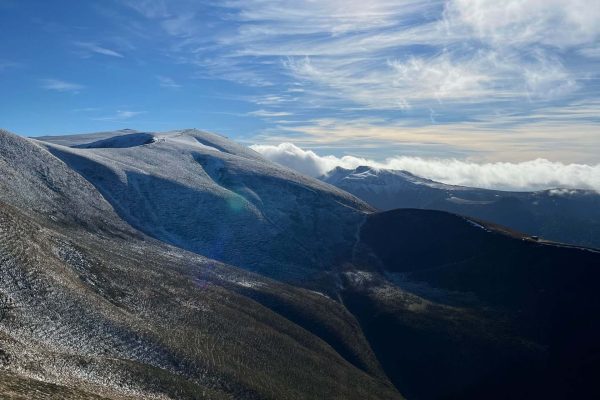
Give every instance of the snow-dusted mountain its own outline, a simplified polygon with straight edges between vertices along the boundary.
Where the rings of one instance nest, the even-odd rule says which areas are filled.
[[[107,200],[92,184],[36,142],[0,130],[0,399],[132,400],[137,399],[233,399],[294,398],[403,399],[386,377],[354,317],[340,303],[313,291],[290,286],[160,242],[133,228],[120,218]],[[177,206],[179,191],[163,207]],[[121,146],[138,137],[117,138]],[[219,199],[205,205],[219,211]]]
[[[218,135],[189,130],[160,133],[128,131],[28,139],[0,131],[0,397],[35,399],[323,399],[416,399],[597,398],[600,393],[596,373],[600,368],[597,339],[600,334],[600,252],[540,241],[493,224],[441,211],[407,209],[379,212],[345,191],[270,163],[257,154]],[[408,183],[434,190],[439,184],[404,175]],[[359,170],[360,180],[375,175],[373,171]]]
[[[113,206],[118,214],[133,226],[151,236],[205,256],[257,271],[269,271],[269,275],[292,279],[301,270],[320,271],[327,267],[353,239],[356,225],[371,208],[348,193],[270,162],[254,151],[215,134],[190,129],[162,133],[123,131],[71,136],[39,137],[38,142],[93,184]]]
[[[415,176],[409,172],[374,168],[362,166],[352,170],[337,168],[325,175],[321,179],[359,197],[380,210],[390,210],[398,208],[412,208],[441,210],[489,221],[549,240],[585,246],[600,247],[600,193],[589,190],[555,189],[532,192],[513,192],[489,190],[444,184]]]

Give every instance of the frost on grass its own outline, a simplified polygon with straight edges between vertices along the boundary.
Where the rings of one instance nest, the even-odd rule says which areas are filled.
[[[354,197],[318,180],[304,176],[268,161],[253,150],[230,141],[221,136],[196,130],[183,130],[162,133],[116,132],[102,134],[41,138],[39,143],[92,183],[111,204],[120,217],[150,236],[208,257],[293,282],[301,275],[320,270],[351,245],[356,224],[370,207]],[[133,147],[132,140],[141,141],[150,135],[153,139]]]

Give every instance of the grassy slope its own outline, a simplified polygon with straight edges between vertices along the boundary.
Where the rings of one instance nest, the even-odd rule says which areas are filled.
[[[354,319],[338,305],[325,297],[271,282],[229,267],[157,245],[101,239],[81,231],[76,242],[65,235],[29,220],[7,205],[0,208],[3,293],[9,294],[15,307],[3,322],[2,329],[16,341],[3,350],[9,355],[8,369],[24,369],[62,385],[92,389],[107,384],[109,393],[120,395],[120,386],[139,393],[164,393],[177,398],[202,398],[202,393],[213,393],[207,397],[266,398],[362,398],[382,398],[399,397],[381,372]],[[316,321],[306,329],[286,318],[289,308],[299,309],[307,304],[314,305],[299,322]],[[250,281],[256,293],[269,293],[271,300],[265,307],[231,286],[247,287]],[[318,326],[328,320],[335,321],[327,336]],[[351,350],[344,359],[334,348]]]

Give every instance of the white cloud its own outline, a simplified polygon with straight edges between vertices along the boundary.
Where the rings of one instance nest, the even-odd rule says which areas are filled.
[[[445,183],[477,187],[511,190],[534,190],[561,187],[579,188],[600,190],[600,165],[568,164],[550,161],[542,158],[516,163],[501,162],[493,163],[476,163],[453,159],[435,159],[431,160],[412,157],[399,157],[386,160],[382,166],[390,169],[407,170],[417,175]]]
[[[43,89],[56,91],[61,92],[68,92],[77,93],[86,87],[85,86],[78,84],[61,80],[55,79],[43,79],[41,82]]]
[[[101,108],[97,107],[82,107],[84,108],[80,108],[74,109],[71,111],[79,113],[80,112],[88,113],[89,112],[93,112],[101,110]]]
[[[438,120],[445,117],[434,110],[427,110],[427,117],[433,120],[431,125],[417,126],[409,122],[395,122],[378,118],[317,118],[306,121],[286,121],[266,130],[254,138],[255,143],[273,144],[292,140],[297,144],[309,147],[322,147],[358,151],[365,146],[379,149],[378,153],[385,157],[398,148],[411,149],[411,155],[442,157],[455,156],[468,156],[482,162],[506,161],[517,162],[540,158],[545,158],[566,163],[580,162],[589,163],[599,163],[599,122],[600,103],[587,102],[573,104],[567,107],[546,108],[537,113],[506,113],[490,114],[480,121],[456,122],[443,122]]]
[[[541,159],[513,163],[509,162],[479,163],[455,159],[448,159],[399,156],[380,161],[351,156],[338,157],[331,155],[321,156],[310,150],[304,150],[290,143],[282,143],[278,145],[254,145],[250,147],[268,159],[311,176],[319,176],[338,166],[349,169],[364,165],[380,168],[408,171],[419,176],[446,183],[476,187],[509,190],[536,190],[560,187],[592,189],[600,191],[600,165],[568,164]]]
[[[103,121],[119,121],[123,120],[130,119],[139,115],[144,114],[147,112],[145,111],[141,111],[121,110],[117,110],[115,114],[103,117],[95,118],[94,119],[94,120]]]
[[[181,87],[181,85],[176,82],[175,81],[175,80],[169,77],[165,76],[157,76],[157,78],[161,87],[166,88],[176,89]]]
[[[493,0],[453,0],[446,3],[446,21],[451,28],[468,30],[480,40],[491,43],[497,46],[518,46],[536,44],[542,44],[559,47],[569,47],[594,43],[600,35],[600,27],[597,22],[600,18],[600,7],[595,0],[507,0],[500,1]]]
[[[573,91],[578,87],[577,82],[564,67],[560,61],[549,59],[538,53],[537,63],[524,67],[524,76],[528,94],[539,97],[546,98],[556,98]]]
[[[20,67],[21,65],[20,63],[12,62],[13,61],[0,60],[0,72],[2,72],[9,69]]]
[[[593,59],[600,59],[600,43],[586,47],[581,48],[579,51],[580,54]]]
[[[126,119],[131,118],[138,115],[145,113],[145,111],[124,111],[118,110],[116,116],[121,119]]]
[[[124,57],[122,54],[114,50],[104,47],[92,42],[75,42],[75,45],[88,52],[94,53],[102,55],[120,58]]]
[[[577,81],[583,77],[578,64],[564,61],[564,49],[595,46],[600,32],[597,15],[600,8],[591,6],[584,0],[508,0],[504,2],[489,0],[407,1],[382,0],[369,2],[328,0],[316,2],[275,0],[271,1],[226,1],[240,24],[239,32],[217,38],[230,63],[253,58],[284,57],[283,66],[292,79],[315,87],[299,98],[311,103],[316,96],[341,101],[351,101],[370,109],[380,110],[418,108],[431,109],[438,101],[487,105],[495,101],[521,101],[525,108],[532,101],[562,98],[582,88]],[[591,55],[593,50],[583,50],[578,54]]]
[[[310,176],[317,176],[321,175],[337,166],[342,166],[345,168],[354,168],[369,161],[365,159],[360,159],[353,157],[345,157],[339,158],[332,156],[320,156],[310,150],[304,150],[291,143],[282,143],[278,145],[256,145],[249,146],[254,150],[260,153],[265,157],[270,160],[293,169]]]
[[[126,0],[123,2],[138,12],[148,18],[152,18],[165,17],[169,15],[167,8],[166,2],[163,0]]]
[[[251,25],[245,33],[256,35],[291,34],[304,34],[308,35],[325,32],[332,35],[338,35],[350,32],[363,32],[373,30],[378,30],[396,25],[400,21],[406,21],[410,15],[429,12],[440,1],[404,0],[400,2],[393,0],[379,0],[373,1],[351,0],[300,1],[288,0],[275,0],[271,1],[253,0],[224,2],[230,7],[239,10],[238,17],[241,21],[252,23],[258,21],[270,21],[270,25],[257,27]]]
[[[596,7],[597,0],[400,0],[226,0],[220,3],[209,27],[205,22],[206,5],[190,0],[171,2],[160,0],[124,1],[155,23],[155,30],[166,37],[167,53],[178,62],[190,64],[197,68],[198,77],[226,79],[254,87],[252,96],[248,96],[258,110],[248,115],[264,118],[283,116],[274,113],[291,112],[308,127],[286,123],[287,128],[271,127],[269,133],[292,135],[297,143],[307,142],[318,135],[320,140],[342,140],[350,136],[366,143],[374,137],[390,142],[399,141],[410,128],[430,127],[444,132],[410,140],[423,143],[433,137],[437,143],[452,145],[459,141],[462,148],[476,147],[490,151],[505,142],[515,146],[513,153],[523,152],[518,134],[526,143],[528,160],[539,156],[566,161],[547,152],[551,144],[556,152],[598,144],[597,127],[592,140],[590,121],[586,121],[584,142],[579,142],[578,109],[570,106],[577,101],[593,103],[598,97],[593,84],[599,76],[600,7]],[[340,130],[332,123],[317,133],[306,115],[313,119],[332,120],[380,118],[386,120],[375,129],[363,130],[345,125]],[[562,123],[529,133],[531,121],[539,123],[541,118],[553,119],[548,110],[560,106]],[[502,128],[488,132],[485,126],[474,135],[468,125],[503,123]]]
[[[485,88],[485,83],[494,79],[486,73],[479,63],[456,63],[450,60],[449,55],[444,55],[428,60],[421,58],[411,58],[404,63],[397,60],[390,61],[389,64],[393,71],[392,75],[391,86],[396,89],[400,88],[404,92],[408,93],[406,97],[415,98],[422,97],[440,100],[452,98],[478,97],[490,92]]]
[[[270,111],[262,109],[261,109],[247,113],[247,115],[261,117],[267,118],[276,117],[281,117],[288,116],[292,115],[292,114],[288,112],[278,111]]]
[[[586,0],[377,0],[370,1],[352,0],[230,0],[222,2],[223,21],[215,21],[214,29],[206,30],[199,21],[206,8],[192,1],[167,2],[163,0],[146,0],[137,2],[123,0],[146,17],[157,21],[159,29],[177,40],[171,48],[180,59],[200,67],[204,74],[218,73],[220,77],[255,86],[268,86],[283,73],[295,80],[303,80],[323,88],[321,92],[310,91],[306,97],[307,102],[318,93],[378,109],[404,109],[415,101],[455,100],[486,103],[494,100],[519,99],[526,101],[562,96],[578,89],[577,81],[580,77],[577,63],[565,63],[564,49],[576,48],[581,55],[593,54],[600,34],[600,8]],[[257,68],[263,63],[273,63],[273,58],[287,59],[273,75],[274,68]],[[217,29],[224,20],[228,29]]]

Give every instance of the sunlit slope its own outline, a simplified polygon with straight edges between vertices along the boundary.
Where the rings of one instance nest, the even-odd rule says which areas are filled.
[[[36,143],[5,131],[0,130],[0,200],[17,207],[31,217],[54,221],[75,229],[85,229],[96,230],[101,228],[132,233],[132,229],[115,214],[112,207],[94,188],[88,181]]]
[[[354,238],[357,224],[370,207],[348,193],[265,160],[257,153],[220,136],[195,130],[183,130],[164,133],[147,133],[127,131],[67,137],[47,137],[38,139],[55,155],[93,184],[113,206],[119,215],[133,226],[153,237],[209,257],[288,280],[304,279],[312,273],[328,269],[341,252],[347,251]]]

